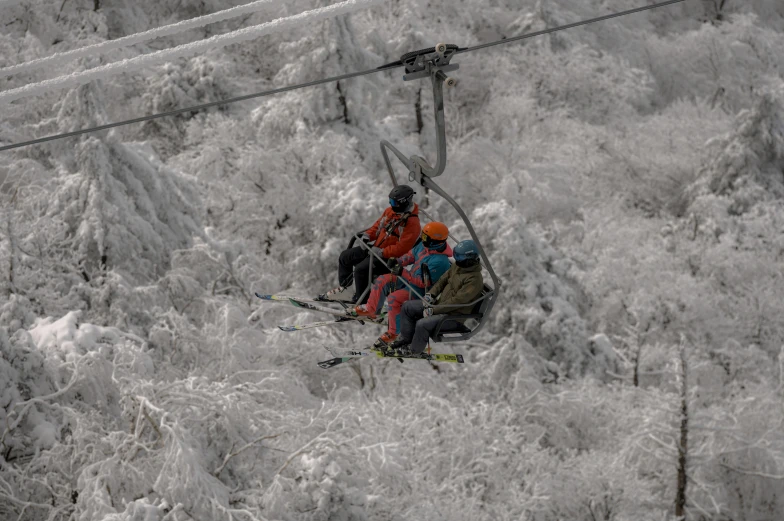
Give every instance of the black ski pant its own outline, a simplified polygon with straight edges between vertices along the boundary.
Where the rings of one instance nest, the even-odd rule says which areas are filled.
[[[429,339],[433,334],[444,315],[433,315],[429,317],[424,317],[424,302],[421,300],[409,300],[404,303],[400,315],[400,338],[410,343],[410,350],[416,354],[420,354],[424,351]],[[446,319],[441,329],[444,332],[457,329],[460,324],[457,320]]]
[[[368,287],[368,281],[371,259],[369,252],[361,247],[357,246],[345,250],[340,254],[339,261],[339,285],[343,287],[348,287],[351,283],[353,278],[354,286],[354,296],[357,300]],[[383,274],[389,273],[388,266],[372,256],[373,264],[373,278]],[[359,304],[363,304],[368,301],[369,293],[362,300],[355,303]]]

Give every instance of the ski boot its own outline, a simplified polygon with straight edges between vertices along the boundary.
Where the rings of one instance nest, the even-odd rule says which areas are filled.
[[[374,347],[380,347],[389,345],[397,339],[398,335],[387,331],[382,334],[377,340],[374,344]]]
[[[369,310],[367,309],[366,305],[362,304],[361,305],[357,305],[354,309],[349,312],[349,314],[355,317],[365,317],[372,321],[377,320],[377,315]]]
[[[338,286],[338,287],[328,291],[323,294],[319,294],[316,300],[321,301],[344,302],[348,303],[352,303],[356,302],[356,295],[348,295],[346,287]]]
[[[410,341],[406,340],[401,337],[386,346],[384,353],[387,356],[411,356],[412,353],[410,349]]]

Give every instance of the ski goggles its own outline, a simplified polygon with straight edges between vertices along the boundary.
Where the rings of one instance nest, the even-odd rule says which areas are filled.
[[[407,197],[409,198],[401,199],[396,199],[390,198],[389,201],[390,206],[394,208],[407,207],[410,202],[412,198],[413,197]]]
[[[478,259],[479,257],[478,253],[474,250],[469,250],[468,252],[458,253],[454,253],[454,259],[457,261],[462,261],[470,259]]]
[[[420,238],[423,244],[426,248],[430,248],[440,252],[444,250],[446,245],[446,240],[437,240],[428,235],[424,232],[422,232]]]

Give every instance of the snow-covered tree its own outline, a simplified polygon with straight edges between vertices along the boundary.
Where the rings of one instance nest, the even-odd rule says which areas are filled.
[[[492,520],[623,519],[658,521],[679,513],[694,521],[780,519],[783,511],[781,384],[784,306],[782,216],[781,1],[707,1],[674,5],[456,57],[458,88],[446,91],[448,170],[437,181],[466,210],[503,285],[486,328],[469,342],[432,344],[433,351],[463,353],[465,365],[363,358],[326,371],[315,365],[323,346],[369,346],[382,328],[348,323],[290,333],[275,326],[324,318],[283,304],[259,303],[252,291],[313,295],[335,285],[336,261],[350,234],[367,226],[383,211],[390,184],[377,146],[381,138],[433,161],[432,98],[428,81],[402,82],[398,70],[13,151],[0,153],[0,518],[39,521],[406,519]],[[160,65],[118,74],[71,90],[23,98],[0,108],[0,142],[4,144],[377,66],[441,41],[466,47],[640,6],[636,0],[492,2],[402,0]],[[0,0],[0,69],[249,3],[245,1],[140,2]],[[2,91],[131,58],[327,5],[324,0],[273,1],[246,15],[24,73],[0,75]],[[448,204],[431,194],[427,212],[446,223],[457,240],[469,235]]]

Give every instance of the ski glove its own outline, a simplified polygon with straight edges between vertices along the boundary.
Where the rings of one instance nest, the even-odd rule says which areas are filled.
[[[426,293],[423,298],[424,302],[428,304],[434,304],[435,302],[435,297],[429,293]]]
[[[433,308],[428,306],[423,308],[423,317],[431,317],[433,314]]]
[[[372,252],[377,255],[383,259],[383,250],[379,247],[375,246],[371,248],[371,250]]]
[[[363,233],[361,237],[361,240],[365,243],[369,245],[372,245],[373,241],[374,242],[367,233]]]
[[[400,275],[403,269],[403,267],[396,258],[393,258],[388,260],[387,266],[390,272],[394,275]]]

